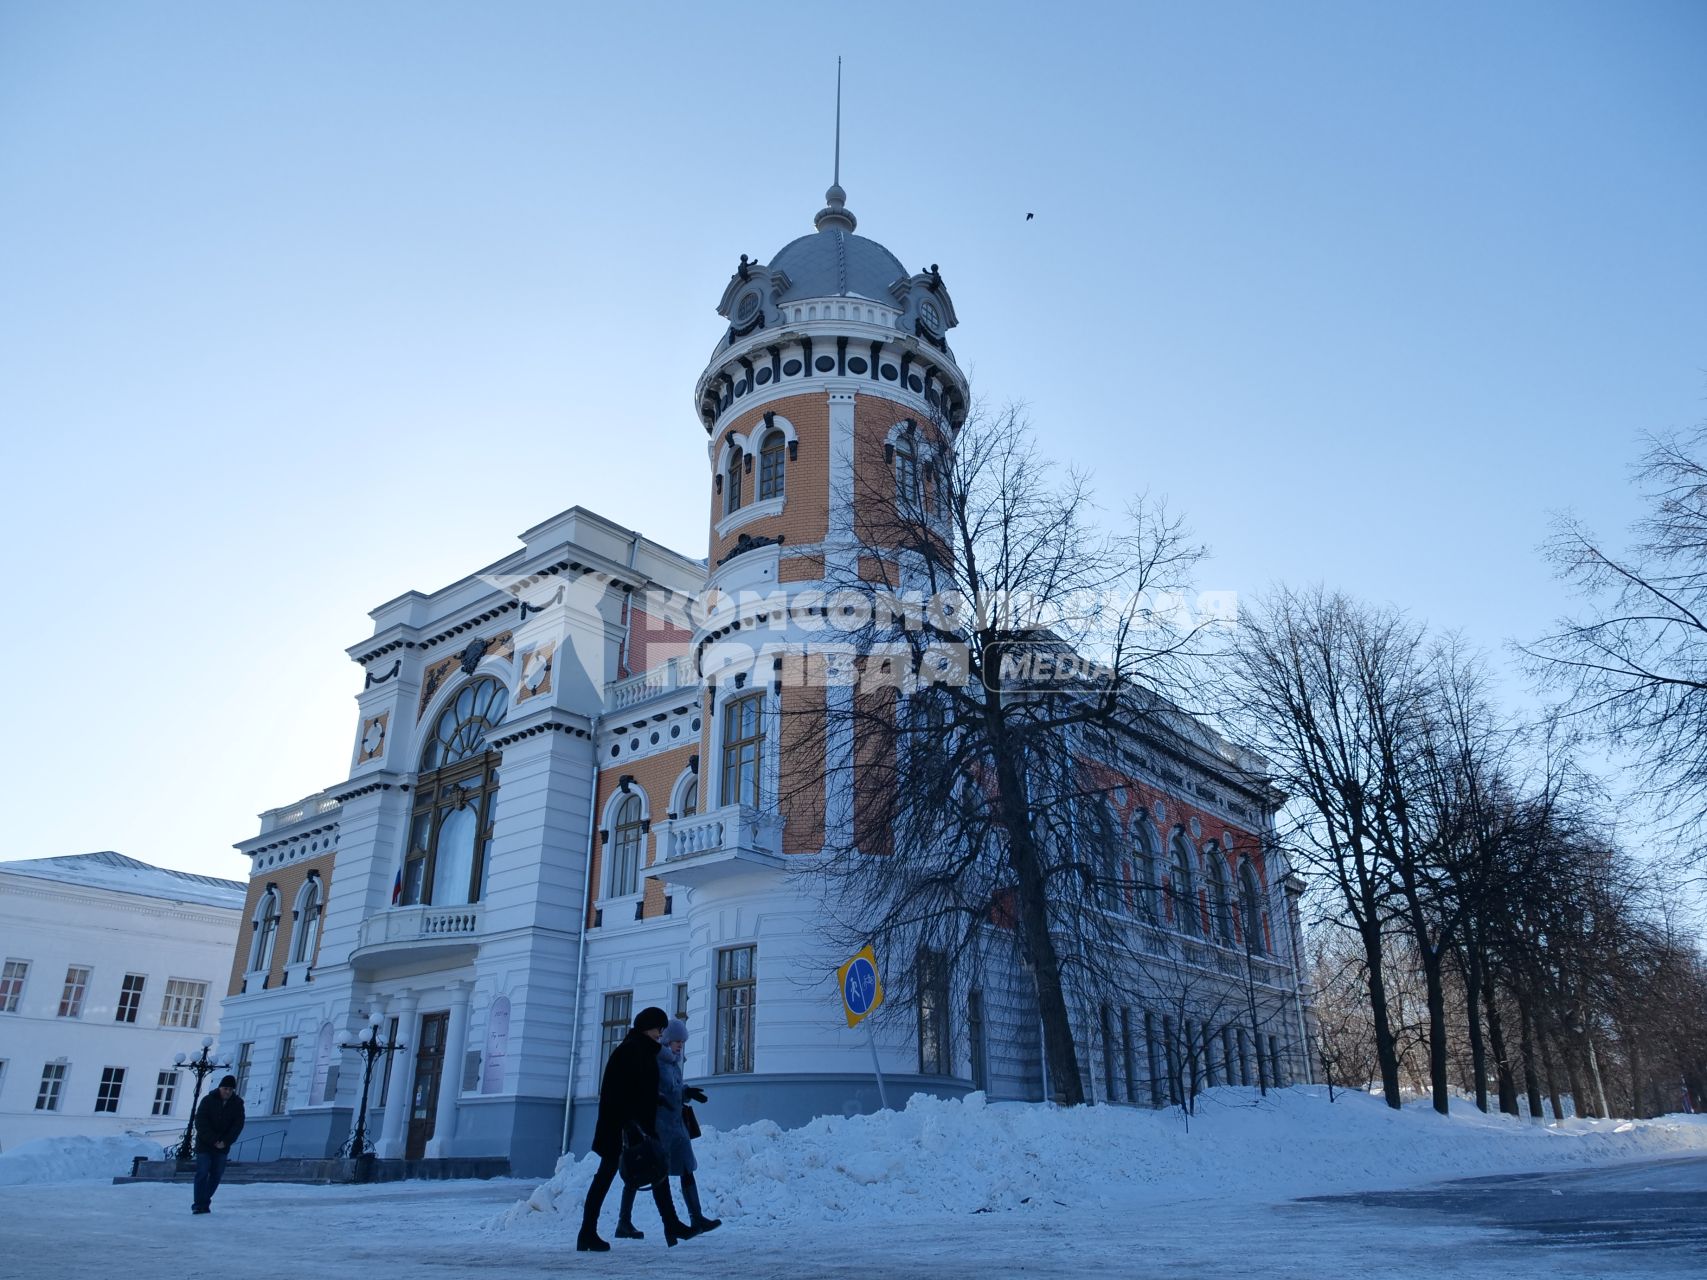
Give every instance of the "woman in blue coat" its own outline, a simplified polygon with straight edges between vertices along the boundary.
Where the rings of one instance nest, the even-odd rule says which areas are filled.
[[[688,1033],[683,1020],[671,1019],[665,1029],[658,1057],[659,1101],[655,1122],[657,1137],[666,1150],[669,1174],[680,1178],[683,1198],[690,1211],[689,1228],[698,1234],[721,1226],[721,1220],[704,1217],[694,1175],[697,1164],[683,1114],[684,1103],[689,1100],[705,1103],[707,1095],[696,1087],[685,1086],[682,1065]]]

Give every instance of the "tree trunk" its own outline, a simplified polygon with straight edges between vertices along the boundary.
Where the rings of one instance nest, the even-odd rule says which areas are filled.
[[[1439,952],[1422,944],[1421,952],[1425,981],[1429,1027],[1429,1069],[1433,1106],[1440,1115],[1449,1115],[1449,1087],[1442,963]]]
[[[1479,948],[1472,936],[1466,944],[1465,979],[1467,1030],[1470,1046],[1477,1108],[1485,1113],[1488,1109],[1487,1068],[1487,1053],[1484,1045],[1478,995],[1482,986],[1482,962]]]
[[[1579,1052],[1568,1026],[1562,1026],[1559,1046],[1569,1090],[1572,1097],[1575,1117],[1585,1117],[1594,1115],[1593,1103],[1585,1091],[1583,1076],[1579,1069],[1577,1060]]]
[[[1562,1121],[1564,1118],[1551,1047],[1550,1038],[1544,1029],[1538,1028],[1537,1035],[1545,1078],[1545,1085],[1551,1110],[1555,1121]]]
[[[1062,979],[1060,959],[1049,923],[1047,889],[1040,858],[1034,845],[1025,793],[1009,752],[997,751],[996,760],[1004,829],[1007,837],[1009,859],[1016,878],[1016,915],[1026,952],[1030,960],[1041,1022],[1049,1079],[1059,1103],[1078,1106],[1085,1101],[1070,1013]]]
[[[1647,1110],[1642,1103],[1643,1056],[1639,1037],[1633,1032],[1622,1032],[1628,1049],[1632,1104],[1631,1118],[1644,1118]]]
[[[1520,1020],[1520,1050],[1524,1072],[1528,1105],[1532,1119],[1543,1119],[1541,1090],[1536,1066],[1533,1022],[1527,1000],[1519,996],[1518,1001]]]
[[[1370,923],[1360,924],[1359,931],[1364,943],[1368,986],[1376,1048],[1382,1079],[1385,1101],[1390,1108],[1397,1110],[1401,1107],[1398,1059],[1395,1038],[1390,1025],[1383,972],[1380,931],[1372,911],[1366,918]]]
[[[1499,1111],[1515,1116],[1519,1113],[1514,1077],[1506,1046],[1493,982],[1484,967],[1482,975],[1482,997],[1486,1013],[1489,1042],[1495,1066]]]

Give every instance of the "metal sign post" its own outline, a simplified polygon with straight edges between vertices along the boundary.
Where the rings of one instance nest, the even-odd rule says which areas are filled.
[[[858,1025],[882,1003],[884,996],[873,949],[868,945],[839,968],[837,976],[849,1029]],[[889,1110],[874,1034],[867,1023],[868,1044],[872,1055],[881,1108]]]

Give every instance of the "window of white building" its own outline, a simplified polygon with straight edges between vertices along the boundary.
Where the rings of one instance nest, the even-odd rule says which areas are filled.
[[[84,999],[91,974],[90,968],[81,966],[70,966],[67,970],[57,1017],[76,1018],[80,1017]]]
[[[948,1030],[949,968],[943,953],[922,947],[917,955],[919,1072],[925,1075],[945,1075],[950,1073]]]
[[[280,1115],[285,1114],[287,1108],[290,1079],[294,1066],[296,1046],[296,1036],[286,1036],[281,1041],[275,1079],[271,1109],[271,1114]]]
[[[626,1036],[632,1021],[632,991],[605,993],[603,1000],[601,1031],[601,1064],[608,1061],[611,1054]]]
[[[720,950],[717,957],[716,1051],[713,1070],[719,1074],[749,1073],[753,1070],[756,991],[755,961],[757,947],[750,945]]]
[[[18,1010],[29,969],[29,961],[8,959],[0,973],[0,1013],[12,1013]]]
[[[237,1095],[241,1097],[246,1095],[252,1066],[253,1050],[254,1046],[253,1042],[244,1042],[239,1045],[238,1057],[236,1065]]]
[[[125,1067],[104,1067],[94,1109],[98,1113],[114,1113],[118,1112],[125,1076]]]
[[[127,973],[124,977],[118,1002],[115,1013],[115,1021],[125,1023],[135,1023],[146,981],[145,975]]]
[[[35,1110],[52,1111],[59,1111],[61,1095],[69,1064],[62,1062],[44,1064]]]
[[[322,912],[321,888],[318,876],[310,876],[299,896],[296,911],[295,935],[291,950],[291,964],[302,964],[311,962],[314,958]]]
[[[209,983],[175,979],[170,979],[167,983],[160,1021],[162,1027],[195,1029],[201,1025],[203,1008]]]
[[[402,904],[460,905],[480,901],[494,821],[500,754],[488,747],[488,734],[506,719],[509,691],[494,677],[482,676],[467,683],[437,717],[422,755],[403,874]]]
[[[174,1105],[178,1076],[177,1071],[159,1071],[157,1075],[156,1091],[153,1102],[151,1114],[155,1116],[170,1116]]]

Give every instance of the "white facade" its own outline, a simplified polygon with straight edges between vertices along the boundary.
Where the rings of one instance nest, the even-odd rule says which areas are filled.
[[[205,1037],[218,1037],[220,1008],[245,887],[240,883],[162,869],[108,852],[0,864],[0,1104],[0,1150],[39,1137],[143,1132],[165,1142],[181,1131],[190,1114],[193,1075],[173,1070],[176,1055],[198,1055]]]

